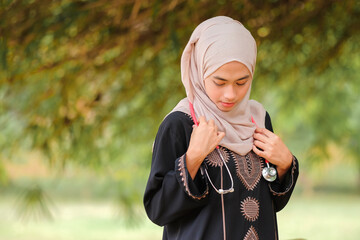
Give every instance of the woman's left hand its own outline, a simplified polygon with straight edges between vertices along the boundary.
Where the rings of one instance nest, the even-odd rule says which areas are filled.
[[[256,128],[253,136],[254,140],[253,150],[256,154],[272,163],[272,164],[276,165],[278,173],[280,179],[282,179],[285,174],[291,166],[292,162],[293,155],[287,147],[283,142],[280,137],[265,128]],[[259,148],[263,150],[259,150]]]

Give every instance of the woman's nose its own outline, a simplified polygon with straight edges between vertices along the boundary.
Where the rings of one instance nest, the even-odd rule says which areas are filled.
[[[236,98],[236,94],[235,90],[233,86],[229,86],[225,89],[224,96],[225,99],[230,101],[235,99]]]

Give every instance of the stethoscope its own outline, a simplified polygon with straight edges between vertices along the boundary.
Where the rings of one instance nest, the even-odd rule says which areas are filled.
[[[214,190],[219,194],[221,195],[229,193],[234,192],[234,184],[232,176],[228,167],[219,149],[219,145],[215,149],[224,165],[227,171],[231,181],[231,185],[230,188],[226,189],[217,189],[213,183],[207,171],[206,166],[204,169],[207,177]],[[263,168],[262,173],[262,175],[266,181],[273,182],[277,177],[277,172],[275,168],[274,167],[270,167],[269,163],[265,158],[265,162],[267,166]],[[193,120],[197,127],[199,125],[198,121],[197,121],[192,103],[189,101],[190,112]],[[255,121],[254,120],[252,116],[251,118],[253,123],[256,125]]]
[[[263,175],[264,179],[270,182],[273,182],[277,177],[277,172],[275,168],[274,167],[270,167],[269,164],[268,160],[265,159],[265,162],[267,166],[263,168],[262,173],[262,177]],[[251,115],[251,119],[254,124],[258,127],[252,116]]]
[[[226,230],[225,215],[224,198],[224,194],[234,192],[234,183],[233,178],[227,165],[226,162],[219,149],[218,145],[215,149],[224,165],[227,171],[231,181],[231,185],[230,188],[226,189],[221,188],[217,189],[213,183],[208,173],[206,168],[206,164],[205,163],[205,168],[201,167],[201,169],[204,169],[207,177],[214,190],[221,196],[222,213],[223,231],[224,240],[226,240]],[[276,178],[276,169],[272,167],[269,166],[269,162],[265,159],[266,165],[268,166],[263,168],[262,173],[264,179],[270,182],[274,181]],[[192,103],[189,101],[190,112],[193,120],[197,127],[199,125],[198,121],[197,121]],[[256,124],[253,118],[252,117],[252,121],[256,126]],[[221,179],[222,177],[222,170],[221,172]]]

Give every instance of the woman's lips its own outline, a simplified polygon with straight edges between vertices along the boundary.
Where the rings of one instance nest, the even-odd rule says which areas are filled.
[[[221,104],[225,107],[230,108],[228,107],[232,107],[236,104],[234,103],[221,102]]]

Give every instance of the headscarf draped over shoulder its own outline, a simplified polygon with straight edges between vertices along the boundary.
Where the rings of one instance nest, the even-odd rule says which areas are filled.
[[[192,103],[197,117],[204,116],[208,120],[213,119],[219,130],[225,132],[225,136],[219,144],[225,147],[240,155],[244,155],[251,151],[253,143],[253,134],[256,127],[251,118],[252,116],[259,127],[264,127],[265,123],[265,110],[262,105],[254,100],[249,100],[251,86],[242,101],[235,106],[230,112],[224,112],[218,109],[205,92],[204,80],[221,66],[229,62],[238,61],[246,66],[253,77],[256,61],[257,48],[256,43],[251,34],[240,22],[224,16],[219,16],[207,20],[198,25],[192,34],[183,52],[181,59],[181,73],[182,81],[186,91],[187,98],[180,101],[172,111],[181,111],[190,115],[189,101]]]

